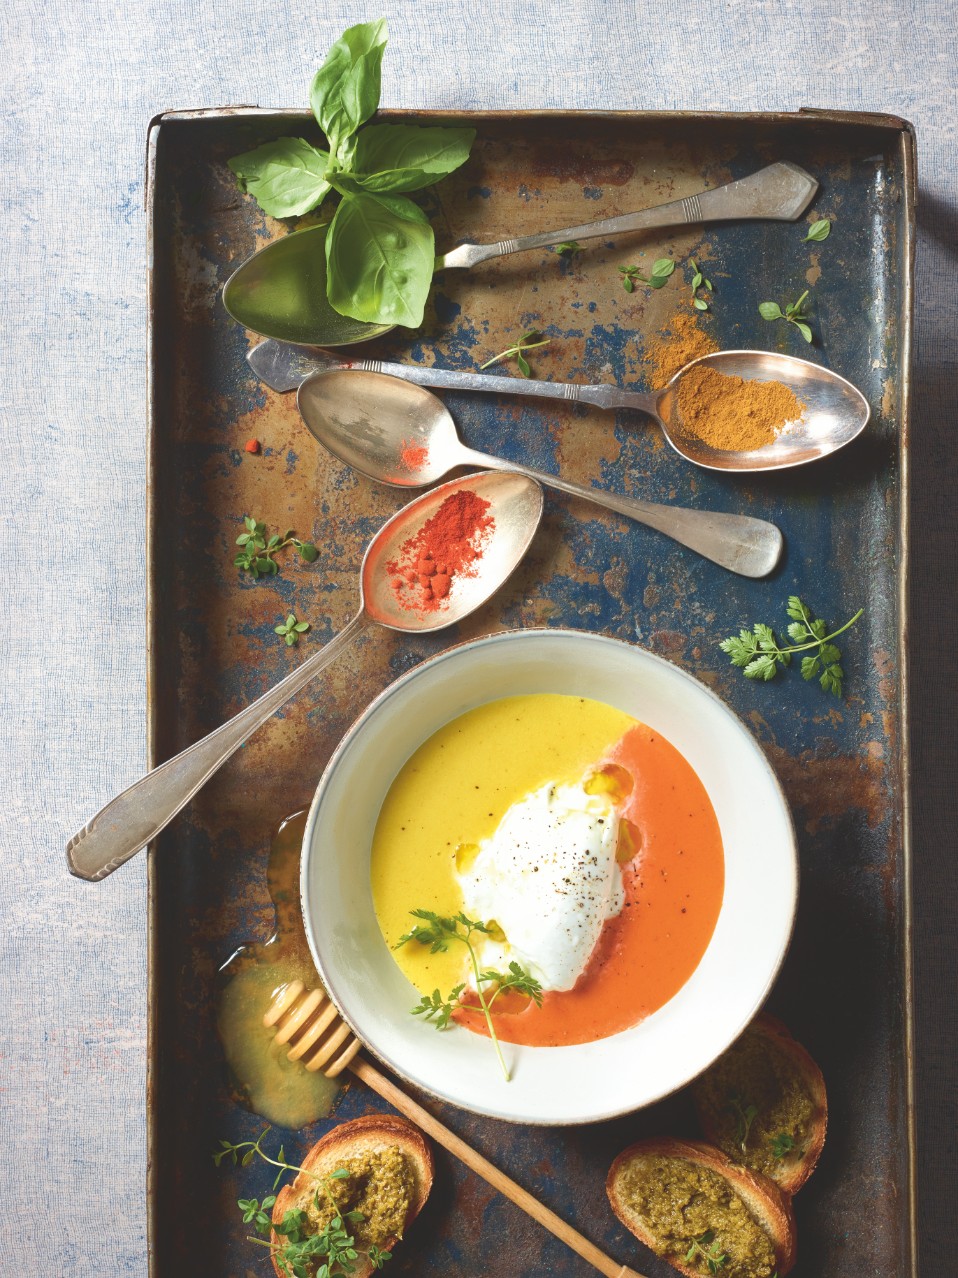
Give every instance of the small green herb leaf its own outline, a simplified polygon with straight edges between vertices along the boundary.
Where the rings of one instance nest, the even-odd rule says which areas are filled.
[[[556,254],[566,258],[572,258],[583,250],[581,246],[577,241],[566,241],[554,246],[553,250]]]
[[[795,1148],[795,1141],[789,1133],[783,1131],[771,1136],[770,1141],[773,1156],[777,1159],[782,1159]]]
[[[809,294],[807,289],[795,302],[786,305],[784,311],[777,303],[765,302],[759,304],[759,311],[763,319],[770,322],[781,319],[796,327],[805,341],[810,344],[813,340],[813,335],[810,326],[806,323],[807,317],[804,308],[805,302]]]
[[[317,121],[329,140],[332,153],[336,155],[340,147],[378,108],[381,89],[381,65],[388,37],[387,23],[384,18],[351,27],[333,44],[323,64],[315,74],[310,91],[310,102]]]
[[[468,159],[476,131],[470,128],[425,127],[387,124],[373,124],[362,130],[357,136],[351,167],[357,184],[370,192],[407,192],[425,188],[457,169]]]
[[[759,304],[759,311],[763,319],[767,321],[772,321],[784,317],[783,313],[779,304],[774,302],[764,302]]]
[[[807,232],[804,241],[822,242],[829,237],[831,226],[831,222],[825,218],[812,223]]]

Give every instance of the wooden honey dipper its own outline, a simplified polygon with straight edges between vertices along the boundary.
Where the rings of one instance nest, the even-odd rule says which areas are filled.
[[[276,1043],[290,1045],[289,1060],[300,1061],[308,1071],[320,1071],[330,1080],[348,1069],[498,1191],[581,1256],[607,1278],[643,1278],[635,1271],[613,1260],[466,1143],[400,1089],[359,1053],[362,1045],[323,990],[307,990],[303,982],[295,979],[278,992],[262,1020],[267,1029],[276,1029]]]

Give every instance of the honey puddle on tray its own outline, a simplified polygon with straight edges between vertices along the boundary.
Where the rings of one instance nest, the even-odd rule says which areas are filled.
[[[304,810],[282,822],[272,844],[267,873],[268,889],[275,908],[275,932],[268,942],[243,945],[221,969],[228,982],[221,992],[217,1026],[234,1082],[246,1107],[275,1125],[297,1130],[328,1114],[340,1089],[338,1083],[287,1059],[288,1046],[276,1046],[272,1032],[263,1026],[263,1016],[279,988],[297,978],[309,988],[320,988],[320,981],[311,958],[301,916],[299,892],[300,852],[307,814]]]

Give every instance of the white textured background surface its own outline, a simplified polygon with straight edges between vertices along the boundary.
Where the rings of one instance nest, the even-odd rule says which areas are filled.
[[[454,0],[396,0],[386,5],[131,0],[16,0],[0,9],[2,112],[0,116],[0,305],[5,323],[0,356],[0,507],[4,516],[2,681],[0,711],[6,785],[1,817],[3,1021],[0,1108],[6,1170],[0,1212],[0,1273],[144,1275],[145,880],[142,859],[95,888],[69,879],[63,861],[64,840],[144,765],[144,574],[145,348],[143,154],[147,121],[160,109],[242,102],[277,107],[305,104],[309,77],[330,43],[347,24],[387,12],[392,27],[382,104],[407,107],[719,108],[740,110],[826,106],[899,113],[918,126],[921,190],[914,473],[916,697],[919,1043],[923,1274],[954,1274],[955,948],[954,760],[958,743],[953,625],[958,346],[955,302],[958,254],[956,13],[953,0],[920,0],[897,9],[885,0],[641,0],[540,0],[480,5]]]

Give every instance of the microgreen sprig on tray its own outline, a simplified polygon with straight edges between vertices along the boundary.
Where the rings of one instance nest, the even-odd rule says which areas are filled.
[[[693,272],[691,283],[691,304],[696,310],[703,311],[709,310],[709,301],[699,295],[699,291],[703,289],[710,294],[714,292],[712,283],[704,275],[695,258],[689,258],[689,264]]]
[[[808,681],[818,675],[822,689],[840,698],[842,694],[844,674],[840,650],[832,641],[856,623],[863,614],[863,609],[859,609],[850,620],[837,630],[827,634],[827,622],[815,617],[798,596],[789,596],[786,612],[792,620],[786,631],[794,644],[781,646],[771,626],[756,622],[751,632],[743,628],[738,635],[726,638],[719,645],[729,656],[733,665],[741,667],[746,678],[764,681],[772,680],[781,668],[790,665],[793,654],[807,652],[801,663],[802,677]]]
[[[242,571],[248,571],[257,579],[263,576],[278,574],[278,566],[274,557],[289,546],[294,547],[304,562],[313,563],[319,555],[314,544],[296,538],[292,529],[288,530],[281,537],[278,533],[267,537],[266,525],[252,517],[244,517],[246,531],[236,538],[236,545],[241,548],[234,559],[234,564]]]
[[[475,992],[506,1081],[510,1078],[492,1018],[492,1008],[499,995],[511,989],[528,997],[539,1007],[542,1001],[542,985],[515,961],[510,962],[508,972],[481,970],[473,941],[475,935],[493,936],[494,932],[490,924],[469,919],[463,912],[449,918],[424,909],[411,910],[412,916],[422,921],[401,937],[394,948],[398,948],[410,942],[428,946],[431,954],[448,951],[450,943],[458,942],[466,947],[475,983]],[[446,1029],[455,1010],[467,1006],[462,997],[466,987],[464,983],[455,987],[444,1000],[437,988],[432,995],[424,995],[412,1012],[434,1022],[438,1030]]]
[[[275,1158],[266,1153],[261,1144],[271,1128],[267,1127],[255,1141],[232,1142],[221,1140],[219,1150],[212,1155],[214,1164],[219,1167],[225,1158],[246,1167],[257,1157],[279,1169],[272,1187],[272,1193],[261,1199],[238,1199],[244,1223],[250,1224],[266,1238],[250,1237],[249,1241],[268,1248],[280,1271],[289,1278],[335,1278],[351,1274],[366,1260],[377,1271],[391,1258],[391,1253],[372,1244],[366,1251],[357,1248],[345,1225],[361,1223],[365,1218],[362,1212],[354,1211],[343,1213],[331,1189],[332,1182],[348,1179],[349,1172],[341,1167],[323,1177],[286,1160],[283,1146]],[[286,1172],[302,1172],[317,1183],[312,1203],[319,1212],[324,1199],[333,1216],[322,1230],[310,1231],[307,1212],[297,1209],[288,1210],[277,1225],[272,1222],[271,1211],[276,1201],[276,1188]],[[286,1241],[276,1243],[272,1241],[272,1232]]]
[[[274,627],[274,632],[284,638],[285,645],[291,647],[298,644],[300,636],[310,630],[310,623],[303,621],[298,621],[294,613],[289,613],[286,618],[285,622]]]
[[[524,352],[548,345],[551,339],[544,338],[540,330],[532,329],[525,332],[516,343],[510,346],[480,366],[481,370],[508,359],[515,357],[519,370],[523,377],[530,378],[533,374]]]
[[[582,251],[582,246],[575,240],[571,241],[563,242],[553,246],[553,252],[559,256],[568,259],[572,258]]]
[[[784,320],[797,328],[806,342],[810,344],[813,339],[812,331],[807,322],[808,316],[804,309],[805,302],[809,295],[808,289],[794,303],[786,304],[784,312],[778,303],[767,301],[759,304],[759,311],[763,319],[769,321]]]
[[[658,290],[663,287],[675,270],[675,261],[670,258],[659,258],[653,264],[649,276],[642,275],[639,265],[619,266],[618,268],[622,276],[622,285],[626,292],[633,293],[636,281]]]

